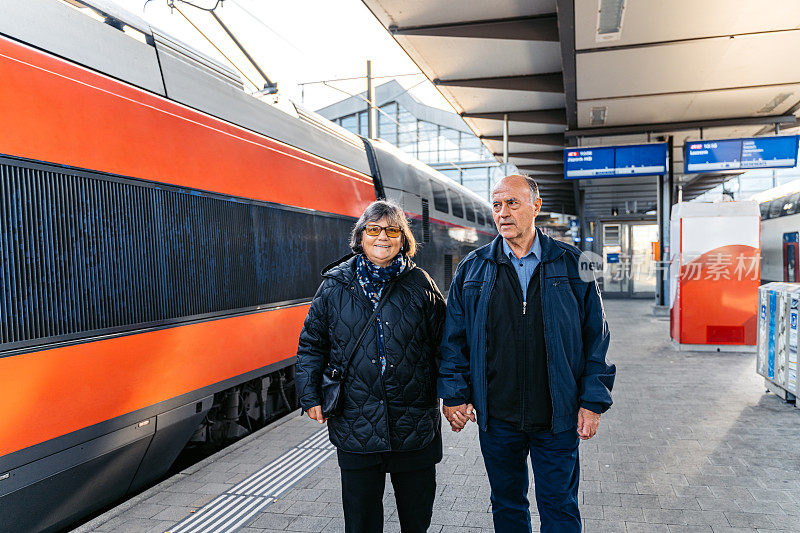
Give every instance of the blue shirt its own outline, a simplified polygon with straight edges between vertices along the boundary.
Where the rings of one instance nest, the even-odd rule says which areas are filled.
[[[538,235],[535,239],[530,251],[526,255],[518,259],[504,238],[502,240],[503,250],[505,254],[511,262],[518,276],[522,291],[523,300],[525,300],[527,293],[527,288],[534,271],[541,261],[541,244]]]

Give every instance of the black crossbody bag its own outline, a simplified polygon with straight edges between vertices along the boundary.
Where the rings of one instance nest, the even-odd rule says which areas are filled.
[[[323,372],[321,389],[322,399],[322,416],[325,418],[331,418],[341,414],[343,407],[345,394],[343,390],[343,384],[355,353],[382,307],[388,299],[391,292],[394,287],[395,283],[393,282],[386,288],[386,292],[381,299],[351,349],[346,361],[344,368],[340,370],[330,362]]]

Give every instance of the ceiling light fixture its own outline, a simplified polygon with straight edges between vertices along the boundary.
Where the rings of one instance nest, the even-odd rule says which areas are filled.
[[[603,106],[604,107],[595,107],[591,108],[591,112],[590,123],[591,126],[601,126],[605,125],[607,111],[607,107]]]
[[[598,15],[596,41],[601,42],[617,40],[621,39],[621,31],[625,7],[625,0],[598,0]]]

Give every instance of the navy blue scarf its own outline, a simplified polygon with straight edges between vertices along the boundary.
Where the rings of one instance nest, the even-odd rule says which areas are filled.
[[[371,262],[362,254],[358,256],[356,268],[356,275],[360,285],[371,302],[374,310],[378,304],[386,283],[397,277],[405,269],[406,263],[405,257],[402,253],[397,255],[391,263],[385,267],[380,267]],[[379,312],[376,318],[376,324],[378,339],[378,346],[381,365],[381,375],[386,369],[386,358],[381,313]]]
[[[377,306],[386,283],[396,277],[405,268],[405,258],[403,254],[398,254],[392,262],[385,267],[380,267],[370,261],[362,254],[358,258],[356,272],[358,280],[366,295],[372,303],[374,308]]]

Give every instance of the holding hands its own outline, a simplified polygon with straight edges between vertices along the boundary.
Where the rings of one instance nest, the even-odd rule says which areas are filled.
[[[476,418],[473,405],[464,403],[458,406],[449,407],[443,404],[442,411],[445,417],[449,422],[451,426],[451,430],[455,432],[460,432],[465,427],[468,420],[475,422]]]
[[[318,421],[320,424],[325,423],[327,419],[323,417],[321,405],[317,405],[312,407],[306,411],[307,414],[310,419]]]

